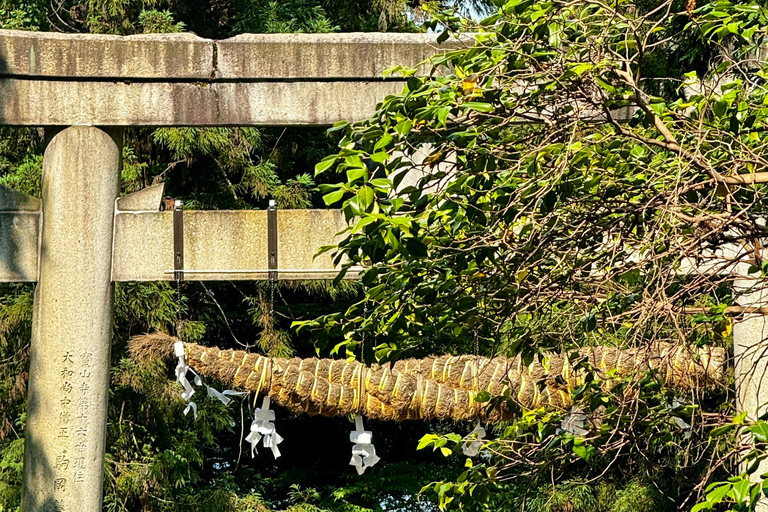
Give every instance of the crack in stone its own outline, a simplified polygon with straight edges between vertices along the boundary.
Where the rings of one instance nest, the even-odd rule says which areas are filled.
[[[218,51],[219,53],[218,45],[216,41],[212,41],[212,69],[210,79],[212,81],[216,80],[219,74],[218,63]]]

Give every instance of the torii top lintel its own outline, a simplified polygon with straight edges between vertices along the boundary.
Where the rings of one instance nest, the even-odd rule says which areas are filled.
[[[430,56],[465,42],[453,40],[438,46],[434,34],[372,33],[307,34],[248,34],[217,41],[198,37],[192,34],[164,34],[121,36],[46,33],[0,30],[0,124],[37,126],[97,125],[104,126],[166,126],[329,125],[340,120],[358,120],[372,114],[376,104],[387,95],[403,90],[402,79],[383,79],[383,71],[394,65],[416,66]]]

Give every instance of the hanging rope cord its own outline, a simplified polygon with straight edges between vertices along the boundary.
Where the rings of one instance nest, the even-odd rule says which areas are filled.
[[[176,335],[180,340],[183,340],[182,333],[182,322],[181,318],[182,314],[182,301],[181,284],[181,280],[177,278],[176,281],[176,294],[177,300],[176,315],[176,319],[174,327]]]
[[[488,414],[483,405],[473,400],[479,392],[486,391],[494,396],[508,392],[524,408],[546,407],[569,408],[572,389],[581,383],[581,373],[574,371],[566,356],[551,354],[546,367],[535,362],[525,367],[519,358],[479,358],[473,355],[432,357],[399,361],[393,364],[366,366],[360,362],[328,359],[272,358],[252,353],[184,343],[188,364],[202,375],[217,379],[227,386],[259,394],[268,394],[275,402],[294,411],[331,416],[358,414],[381,420],[429,419],[436,418],[462,420],[482,419],[492,421],[511,417],[511,412],[502,405]],[[641,349],[622,350],[604,347],[591,347],[580,350],[580,355],[600,370],[615,369],[619,375],[640,378],[650,370],[670,384],[687,389],[696,386],[709,387],[722,383],[725,352],[720,348],[687,349],[678,345],[660,343]],[[133,357],[144,360],[172,357],[172,348],[176,339],[160,332],[132,338],[129,344]]]
[[[357,382],[356,402],[357,402],[355,409],[357,414],[362,415],[365,413],[363,405],[363,393],[364,389],[363,384],[363,379],[365,378],[367,387],[369,384],[369,380],[370,372],[366,372],[363,365],[358,365],[359,371]],[[364,297],[364,301],[363,320],[362,324],[363,330],[361,338],[361,361],[365,361],[365,349],[366,335],[365,324],[368,312],[368,305],[367,298]],[[366,293],[364,289],[364,294]]]

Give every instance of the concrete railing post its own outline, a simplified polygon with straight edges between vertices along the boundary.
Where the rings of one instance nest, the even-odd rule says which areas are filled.
[[[32,338],[25,447],[22,511],[95,512],[102,510],[102,498],[113,305],[114,296],[111,273],[114,203],[119,191],[121,153],[119,138],[94,127],[78,126],[64,129],[52,138],[46,149],[43,164],[43,215],[40,248],[40,260]]]

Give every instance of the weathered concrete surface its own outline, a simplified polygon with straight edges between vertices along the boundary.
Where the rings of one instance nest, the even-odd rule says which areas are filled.
[[[753,314],[734,322],[733,330],[734,334],[734,354],[736,369],[737,407],[738,411],[748,411],[748,415],[753,421],[768,410],[768,342],[768,319],[767,315]]]
[[[334,278],[337,272],[333,264],[332,252],[327,252],[315,258],[319,248],[339,242],[341,238],[336,235],[347,227],[344,214],[341,210],[278,210],[278,269],[334,269],[326,273],[298,273],[282,272],[278,274],[280,279],[325,279]],[[349,272],[344,278],[351,279],[359,277],[358,272]]]
[[[38,246],[41,200],[8,188],[0,186],[0,282],[33,282],[37,280]]]
[[[32,211],[39,212],[41,208],[41,203],[40,199],[35,198],[9,188],[0,185],[0,211]]]
[[[157,212],[163,188],[154,186],[117,200],[113,280],[121,281],[172,280],[173,256],[172,212]],[[267,270],[267,230],[266,211],[185,211],[185,259],[187,270]],[[347,226],[340,210],[280,210],[278,214],[278,264],[281,269],[322,270],[318,272],[280,272],[279,279],[332,279],[337,272],[329,252],[313,260],[319,248],[339,241],[336,235]],[[0,212],[0,282],[35,282],[38,275],[38,245],[40,213],[31,212]],[[186,275],[188,280],[262,280],[268,277],[267,272],[193,273]],[[359,277],[358,272],[350,272],[345,278],[352,279]]]
[[[241,125],[286,126],[330,125],[340,120],[360,120],[374,113],[376,104],[389,94],[402,92],[402,82],[273,82],[200,84],[184,83],[138,83],[83,81],[60,81],[0,79],[0,124],[36,126],[87,125],[114,126],[234,126]]]
[[[470,36],[460,40],[452,39],[438,46],[435,34],[386,33],[341,33],[337,34],[245,34],[216,42],[218,50],[217,77],[227,79],[273,79],[277,78],[298,79],[332,79],[377,78],[382,77],[385,70],[395,65],[415,66],[429,57],[474,41]],[[431,65],[418,68],[421,74],[429,73]]]
[[[106,428],[113,301],[113,287],[110,277],[114,207],[119,188],[120,145],[104,131],[91,127],[70,127],[53,136],[45,152],[43,167],[43,222],[41,238],[40,274],[36,290],[31,351],[22,502],[22,511],[95,512],[102,509],[102,489]]]
[[[382,71],[396,64],[415,66],[431,55],[470,41],[451,41],[439,47],[433,34],[293,34],[243,35],[220,41],[203,39],[190,34],[160,34],[123,37],[83,34],[76,35],[0,30],[0,124],[38,126],[96,125],[105,126],[153,126],[328,125],[340,120],[359,120],[373,113],[375,105],[387,95],[402,91],[402,79],[383,81]]]
[[[159,81],[239,79],[249,80],[358,78],[362,79],[381,78],[384,70],[396,64],[414,66],[431,55],[473,40],[469,38],[462,41],[452,40],[437,46],[435,34],[362,33],[320,34],[247,34],[220,41],[201,38],[189,33],[135,35],[127,37],[89,34],[66,34],[0,30],[0,76],[67,78],[106,78],[155,80]]]
[[[184,211],[184,259],[186,280],[267,280],[267,213],[263,210],[239,210],[235,211]],[[116,281],[142,281],[173,280],[173,227],[172,212],[117,213],[115,224],[115,242],[112,279]],[[278,265],[280,269],[307,270],[311,272],[279,272],[279,279],[333,279],[337,274],[329,252],[313,259],[320,247],[334,243],[336,234],[347,226],[340,210],[278,210]],[[357,278],[357,273],[349,273],[348,278]],[[199,272],[213,269],[217,272]]]
[[[83,34],[69,34],[0,30],[0,75],[10,76],[144,79],[190,79],[209,80],[214,74],[214,49],[212,40],[200,38],[192,34],[162,34],[123,36]]]
[[[733,327],[736,398],[736,407],[738,411],[747,411],[749,419],[754,421],[768,410],[768,315],[756,314],[749,314],[735,321]],[[736,280],[734,284],[735,291],[742,293],[738,300],[739,305],[747,307],[768,307],[768,291],[759,280],[745,278]],[[760,475],[768,472],[768,461],[763,461],[752,476],[752,480],[758,484],[761,480]],[[768,512],[768,500],[762,498],[755,512]],[[746,275],[746,264],[740,264],[742,275]],[[743,441],[748,445],[752,442],[751,438],[747,438]]]
[[[116,209],[119,211],[159,211],[164,196],[165,184],[161,182],[132,193],[118,199],[116,203]]]
[[[33,212],[0,212],[0,282],[37,282],[38,268],[38,244],[40,220],[40,214]]]

